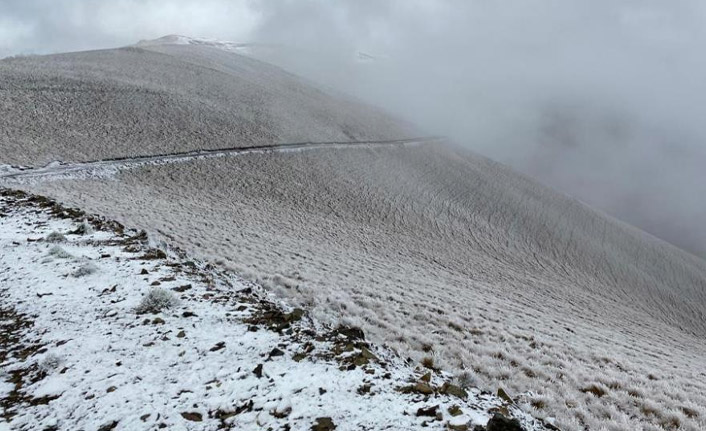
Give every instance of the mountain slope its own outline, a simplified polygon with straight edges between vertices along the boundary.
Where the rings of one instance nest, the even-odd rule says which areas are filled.
[[[429,429],[445,430],[449,424],[460,428],[486,425],[498,409],[508,409],[529,431],[540,431],[546,428],[501,398],[469,387],[463,389],[451,382],[448,375],[431,372],[427,386],[434,394],[398,390],[423,376],[429,370],[415,370],[387,350],[369,344],[359,330],[344,327],[328,328],[310,319],[302,309],[289,309],[253,284],[201,262],[195,262],[176,250],[150,248],[147,236],[93,215],[87,223],[79,209],[62,208],[43,198],[0,190],[0,263],[6,283],[0,289],[3,334],[0,338],[4,371],[12,377],[11,382],[0,381],[0,429],[5,430],[8,422],[17,430],[54,429],[129,430],[162,428],[195,430],[284,428],[307,429],[318,422],[335,424],[340,431],[376,428],[415,429],[426,423]],[[432,421],[419,410],[439,413],[440,419]]]
[[[196,256],[222,264],[263,283],[292,302],[312,306],[315,315],[326,321],[360,325],[371,337],[418,361],[426,358],[443,367],[460,372],[494,392],[499,387],[520,395],[517,402],[540,417],[555,418],[561,429],[675,429],[698,430],[706,427],[706,342],[706,262],[583,205],[483,157],[445,145],[434,143],[400,147],[334,147],[303,151],[272,152],[183,161],[176,163],[119,167],[116,172],[5,183],[42,193],[147,230]],[[212,67],[212,47],[168,45],[155,48],[166,53],[178,51],[181,61]],[[111,151],[144,155],[128,143]],[[260,109],[261,101],[249,101],[247,109]],[[297,133],[308,135],[310,118]],[[381,135],[399,133],[394,127]],[[357,121],[370,125],[365,115]]]
[[[72,160],[79,161],[138,154],[150,154],[281,142],[394,139],[409,136],[410,127],[370,107],[339,97],[334,97],[275,67],[259,61],[211,47],[172,45],[136,47],[35,57],[14,58],[0,61],[0,155],[0,163],[40,165],[56,160]]]

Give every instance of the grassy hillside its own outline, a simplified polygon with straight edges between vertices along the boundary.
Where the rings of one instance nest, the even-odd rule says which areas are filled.
[[[155,46],[146,48],[127,48],[46,56],[5,59],[0,64],[0,163],[40,165],[56,160],[80,161],[137,154],[150,154],[211,148],[233,147],[281,142],[392,139],[408,136],[409,127],[370,107],[329,94],[274,66],[246,57],[209,47],[171,46]]]
[[[706,429],[706,262],[482,157],[440,144],[422,144],[409,147],[322,148],[310,151],[268,152],[123,169],[114,177],[80,177],[18,185],[149,231],[199,257],[215,261],[265,285],[296,304],[311,305],[317,318],[361,326],[374,339],[417,361],[434,362],[494,391],[499,387],[520,395],[518,402],[537,416],[554,417],[564,430],[602,429],[695,430]],[[141,155],[168,150],[264,143],[270,140],[400,139],[408,129],[374,111],[324,93],[275,68],[225,52],[191,46],[158,46],[149,51],[130,49],[2,62],[14,86],[3,100],[24,100],[38,94],[53,94],[50,106],[66,107],[48,118],[32,117],[41,127],[11,119],[0,162],[39,164],[55,158],[89,159],[117,155]],[[80,109],[81,93],[97,94],[81,75],[102,76],[119,89],[102,97],[111,108]],[[37,73],[59,90],[26,91],[35,81],[16,71],[33,63],[50,62],[52,67]],[[76,130],[101,130],[107,123],[116,127],[98,141]],[[116,59],[142,57],[126,68]],[[94,111],[113,118],[111,123],[93,115]],[[121,69],[116,73],[91,72],[108,68]],[[85,66],[76,70],[77,58],[83,58]],[[63,72],[54,71],[67,58]],[[161,100],[147,110],[148,101]]]
[[[631,429],[676,419],[688,430],[703,427],[706,386],[704,327],[706,265],[700,260],[646,234],[607,217],[485,159],[449,148],[427,145],[414,148],[338,149],[248,155],[126,170],[115,179],[65,180],[31,186],[36,190],[146,228],[194,254],[221,263],[266,285],[294,303],[311,306],[322,320],[360,325],[376,339],[419,361],[428,356],[447,369],[467,373],[472,380],[494,391],[500,386],[514,393],[535,392],[522,400],[534,414],[556,418],[567,431],[616,425]]]

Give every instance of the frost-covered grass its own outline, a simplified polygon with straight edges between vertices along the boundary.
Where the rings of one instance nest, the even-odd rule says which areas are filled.
[[[422,380],[427,370],[412,368],[388,350],[367,344],[365,361],[361,362],[364,346],[348,347],[353,339],[307,318],[296,320],[302,313],[286,313],[290,318],[286,331],[269,330],[269,317],[290,310],[252,283],[187,257],[140,259],[150,245],[102,231],[66,241],[75,256],[100,261],[100,271],[74,280],[65,276],[71,260],[45,260],[47,245],[37,241],[19,241],[54,229],[69,230],[71,221],[50,218],[48,212],[37,213],[34,208],[4,207],[0,197],[0,210],[6,215],[0,225],[0,269],[4,282],[0,287],[5,318],[25,319],[4,342],[11,353],[4,358],[0,375],[0,398],[3,407],[0,429],[22,430],[73,429],[130,431],[160,429],[181,430],[250,429],[310,429],[314,423],[331,421],[340,430],[379,429],[415,429],[446,430],[448,424],[481,426],[501,407],[519,418],[529,431],[540,431],[540,425],[514,406],[472,387],[465,396],[441,392],[450,375],[434,372],[427,380],[436,393],[428,396],[400,390]],[[135,315],[134,310],[147,298],[164,298],[164,294],[141,295],[155,280],[161,283],[160,290],[179,293],[180,303],[159,316]],[[418,416],[419,409],[435,409],[442,419]],[[460,416],[452,416],[450,410],[455,405]],[[12,388],[20,391],[9,398]]]
[[[158,287],[156,288],[151,288],[148,292],[142,299],[135,309],[136,314],[142,314],[151,313],[155,314],[167,309],[175,307],[179,302],[175,295],[171,292]]]
[[[40,361],[38,365],[39,369],[46,374],[50,374],[59,368],[64,362],[63,358],[57,355],[50,353],[46,355]]]
[[[73,277],[78,278],[85,277],[98,272],[98,267],[93,263],[89,261],[83,261],[71,274]]]
[[[88,235],[92,233],[93,233],[93,229],[91,225],[84,220],[84,221],[80,222],[76,228],[70,233],[77,235]]]
[[[45,241],[49,242],[54,243],[64,242],[66,240],[65,236],[62,233],[54,231],[52,232],[51,232],[45,237]]]
[[[49,255],[57,258],[64,259],[69,259],[73,257],[71,254],[61,247],[57,245],[55,245],[50,248],[48,252]]]
[[[441,148],[411,148],[253,155],[145,168],[124,173],[116,180],[68,181],[31,185],[34,189],[71,201],[77,195],[88,208],[164,235],[169,242],[203,258],[215,260],[269,286],[294,304],[311,304],[317,319],[361,326],[372,339],[383,342],[419,363],[433,349],[435,365],[447,370],[469,371],[479,384],[494,392],[501,386],[513,396],[531,391],[533,396],[521,396],[521,405],[535,414],[554,419],[566,431],[588,428],[668,430],[678,418],[681,430],[706,430],[706,319],[706,263],[483,159]],[[584,390],[594,384],[608,388],[601,396]]]

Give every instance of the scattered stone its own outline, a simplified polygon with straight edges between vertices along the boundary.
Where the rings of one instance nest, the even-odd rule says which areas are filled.
[[[179,293],[182,293],[192,288],[192,286],[191,284],[188,284],[184,285],[172,288],[172,290],[173,290]]]
[[[272,349],[272,350],[269,354],[270,359],[272,357],[283,356],[284,354],[284,352],[276,347]]]
[[[254,406],[254,402],[250,399],[249,401],[237,407],[235,411],[235,414],[239,414],[243,412],[250,412],[252,411]]]
[[[225,348],[226,344],[226,343],[222,341],[223,342],[219,342],[210,349],[211,352],[213,352],[221,350]]]
[[[327,390],[323,388],[319,388],[318,391],[319,391],[319,395],[322,395],[326,393],[327,391]]]
[[[298,308],[289,313],[285,313],[278,309],[274,306],[267,304],[264,309],[255,315],[245,320],[246,323],[257,325],[264,325],[276,332],[280,332],[290,327],[292,323],[301,319],[304,314],[304,311]]]
[[[201,413],[195,412],[182,412],[181,415],[183,418],[189,421],[197,422],[201,422],[203,420],[202,415]]]
[[[257,378],[261,378],[263,374],[263,365],[259,363],[253,371]]]
[[[365,347],[361,347],[359,353],[351,357],[352,359],[352,363],[357,366],[361,366],[368,365],[372,361],[376,361],[377,357]]]
[[[510,413],[506,405],[503,405],[498,407],[494,407],[488,410],[489,413],[498,414],[508,417],[510,416]]]
[[[509,396],[507,392],[502,388],[498,388],[497,394],[500,398],[509,403],[514,403],[513,399]]]
[[[144,260],[151,260],[166,259],[167,257],[165,252],[161,250],[153,248],[151,248],[144,252],[146,253],[137,259]]]
[[[116,389],[117,391],[117,387],[115,386],[110,386],[106,391],[107,393],[111,393],[115,391]]]
[[[430,395],[434,394],[434,389],[432,386],[425,382],[420,381],[413,385],[406,386],[397,388],[398,391],[402,393],[409,394],[416,393],[424,395]]]
[[[185,311],[182,313],[182,317],[186,318],[193,317],[197,317],[196,313],[195,313],[191,311]]]
[[[140,420],[144,422],[152,415],[148,413],[149,414],[145,414],[141,416],[140,415]]]
[[[464,413],[463,412],[458,405],[454,405],[448,408],[448,412],[451,416],[455,417],[460,415]]]
[[[303,317],[305,313],[303,309],[299,308],[295,308],[292,312],[288,313],[285,314],[285,319],[289,321],[290,322],[299,321]]]
[[[110,288],[106,288],[102,290],[101,294],[98,296],[101,296],[106,295],[111,293],[115,293],[117,289],[117,285],[115,285]]]
[[[423,375],[420,379],[422,381],[428,383],[431,381],[431,372],[427,372],[427,373]]]
[[[335,425],[330,417],[321,417],[316,419],[316,423],[311,427],[311,431],[331,431],[336,429],[336,425]]]
[[[468,394],[464,389],[456,385],[446,382],[445,382],[440,389],[440,393],[457,397],[463,399],[467,398]]]
[[[148,275],[149,273],[149,272],[146,268],[142,268],[141,273],[140,271],[140,275]]]
[[[127,244],[123,249],[124,252],[129,253],[137,253],[141,250],[140,246],[133,244]]]
[[[184,338],[186,335],[184,330],[181,330],[177,333],[176,337],[179,338]]]
[[[156,317],[158,318],[153,319],[151,323],[155,325],[160,324],[165,324],[165,322],[162,318]]]
[[[119,422],[120,421],[112,421],[99,427],[97,431],[110,431],[116,428]]]
[[[361,395],[369,394],[371,390],[372,386],[371,384],[364,384],[358,388],[357,391],[358,394]]]
[[[469,429],[467,423],[455,423],[450,421],[447,425],[448,430],[459,431],[466,431]]]
[[[424,408],[424,407],[418,409],[416,413],[416,416],[421,417],[436,417],[438,408],[439,406],[437,405],[436,405],[428,407]]]
[[[433,394],[434,393],[434,389],[428,384],[424,382],[417,382],[413,387],[413,391],[419,393],[427,395]]]
[[[341,325],[334,331],[334,335],[342,335],[351,340],[365,340],[364,332],[360,328]]]
[[[161,285],[160,281],[154,281],[149,285],[153,286],[157,286]]]
[[[525,431],[520,424],[519,420],[515,419],[508,418],[502,415],[496,413],[489,421],[486,427],[486,431]]]

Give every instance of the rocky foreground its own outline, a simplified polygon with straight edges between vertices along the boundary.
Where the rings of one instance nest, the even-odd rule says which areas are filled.
[[[290,308],[270,296],[262,288],[204,262],[189,260],[182,251],[152,245],[147,235],[102,218],[62,206],[46,198],[3,189],[0,198],[0,364],[0,430],[138,430],[142,429],[203,430],[230,429],[313,430],[384,429],[527,430],[556,429],[523,413],[503,390],[498,396],[463,385],[463,381],[435,368],[432,360],[414,366],[385,349],[367,343],[361,330],[346,326],[328,327],[313,321],[302,308]]]

